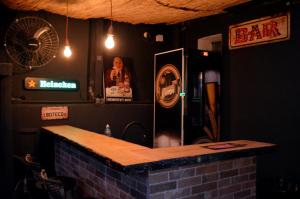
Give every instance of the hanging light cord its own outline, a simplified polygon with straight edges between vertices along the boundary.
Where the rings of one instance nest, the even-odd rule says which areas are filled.
[[[111,14],[110,19],[111,23],[110,24],[112,27],[112,0],[110,0],[110,6],[111,10],[110,8],[111,13],[109,14]]]
[[[66,20],[66,33],[65,31],[66,36],[65,34],[66,40],[66,44],[69,45],[68,36],[68,3],[69,5],[68,0],[67,1],[67,7]]]

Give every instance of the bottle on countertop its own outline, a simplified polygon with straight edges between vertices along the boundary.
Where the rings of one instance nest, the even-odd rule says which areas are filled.
[[[104,130],[104,134],[107,136],[111,137],[111,130],[109,124],[106,124],[106,126]]]

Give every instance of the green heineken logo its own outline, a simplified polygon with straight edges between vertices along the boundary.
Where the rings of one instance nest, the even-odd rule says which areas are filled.
[[[79,86],[79,85],[78,81],[74,80],[59,80],[46,78],[42,78],[26,77],[24,83],[25,89],[32,90],[67,90],[74,91],[78,90]]]

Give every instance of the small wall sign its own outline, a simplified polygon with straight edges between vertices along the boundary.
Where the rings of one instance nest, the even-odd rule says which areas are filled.
[[[41,119],[44,120],[55,120],[68,119],[68,106],[53,106],[49,107],[42,107],[41,110]]]
[[[229,49],[234,49],[251,46],[288,40],[290,39],[290,13],[289,12],[285,13],[282,13],[278,15],[274,16],[270,16],[241,23],[239,24],[229,26]]]
[[[176,105],[177,102],[180,97],[180,91],[181,91],[180,87],[181,83],[181,78],[179,70],[173,65],[171,64],[165,64],[159,71],[156,77],[155,84],[155,89],[156,99],[157,101],[162,107],[167,108],[171,108]]]
[[[70,91],[74,91],[78,90],[79,86],[79,82],[75,80],[61,80],[46,78],[40,78],[30,77],[26,77],[24,83],[24,85],[25,89],[32,90],[55,90]]]

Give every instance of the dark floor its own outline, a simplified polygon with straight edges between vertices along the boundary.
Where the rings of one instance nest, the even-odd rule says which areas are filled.
[[[270,179],[265,179],[257,180],[257,199],[268,199],[266,198],[275,199],[299,199],[300,197],[300,182],[297,181],[292,179],[276,178],[268,178]]]

